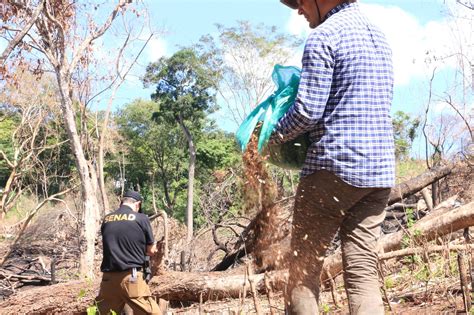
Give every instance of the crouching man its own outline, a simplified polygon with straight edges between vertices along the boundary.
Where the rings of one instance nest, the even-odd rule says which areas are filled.
[[[143,269],[146,255],[151,256],[155,254],[156,248],[150,222],[147,216],[141,212],[142,197],[138,192],[129,191],[124,194],[121,205],[116,211],[105,216],[101,228],[103,243],[103,260],[101,266],[103,276],[99,293],[96,300],[100,314],[108,314],[112,311],[120,315],[125,304],[129,305],[135,314],[162,314],[155,300],[151,295],[151,291],[144,278]]]

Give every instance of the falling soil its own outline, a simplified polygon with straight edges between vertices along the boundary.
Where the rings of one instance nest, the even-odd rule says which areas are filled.
[[[270,175],[265,163],[266,157],[261,156],[258,151],[258,136],[254,133],[249,142],[246,150],[243,156],[244,172],[244,197],[246,209],[249,212],[256,209],[257,213],[256,217],[254,230],[255,236],[255,245],[253,251],[255,255],[257,265],[262,268],[263,256],[264,251],[283,238],[285,233],[281,227],[283,209],[275,201],[278,195],[277,186]],[[277,266],[281,264],[281,256],[276,251],[276,256],[272,257],[273,263]]]

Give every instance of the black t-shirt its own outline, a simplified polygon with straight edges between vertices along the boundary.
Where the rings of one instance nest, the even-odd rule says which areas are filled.
[[[146,245],[150,245],[154,243],[153,235],[149,219],[145,214],[134,212],[130,207],[122,205],[118,210],[105,216],[101,227],[101,231],[103,240],[103,260],[101,266],[101,272],[118,271],[122,271],[136,267],[141,267],[145,261]]]

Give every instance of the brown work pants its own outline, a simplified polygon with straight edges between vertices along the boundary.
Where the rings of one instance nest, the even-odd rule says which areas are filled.
[[[99,294],[96,298],[98,308],[101,315],[110,314],[113,310],[116,314],[120,314],[126,303],[131,307],[135,315],[140,314],[153,314],[160,315],[162,314],[158,305],[152,296],[149,287],[143,278],[143,272],[137,272],[137,277],[135,281],[131,281],[131,271],[125,271],[123,272],[104,272],[100,288]]]
[[[385,215],[384,209],[388,200],[390,189],[368,188],[360,188],[349,185],[330,172],[322,170],[301,179],[295,201],[292,238],[291,243],[293,259],[291,259],[289,271],[289,279],[286,296],[287,308],[290,314],[318,314],[319,291],[321,270],[326,251],[338,229],[341,237],[345,287],[348,297],[350,313],[359,315],[366,314],[375,315],[384,313],[384,308],[381,296],[377,264],[377,243],[380,233],[380,227]]]

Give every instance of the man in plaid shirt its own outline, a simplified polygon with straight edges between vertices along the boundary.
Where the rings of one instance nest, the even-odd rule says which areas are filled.
[[[377,263],[377,240],[380,235],[380,226],[385,216],[384,211],[394,179],[394,143],[390,113],[393,85],[392,54],[384,35],[378,28],[371,24],[361,12],[355,0],[280,0],[307,18],[312,31],[305,45],[300,85],[295,103],[280,121],[270,140],[274,144],[289,141],[307,132],[311,141],[297,191],[294,211],[292,240],[291,244],[294,257],[291,261],[287,297],[287,310],[293,314],[318,314],[319,281],[325,253],[338,229],[341,240],[345,285],[351,314],[384,314],[384,308],[380,292]]]

